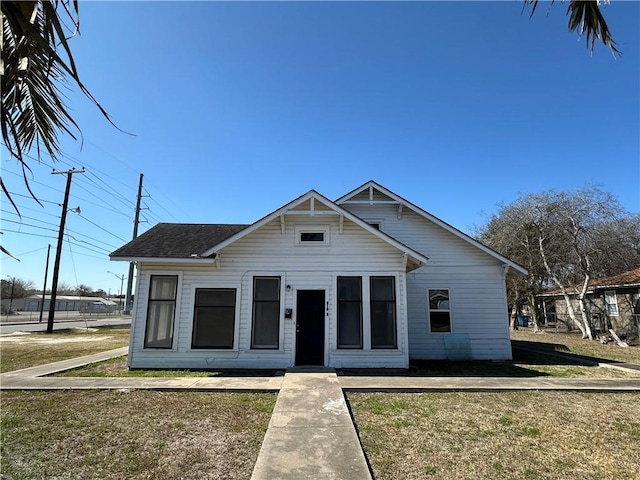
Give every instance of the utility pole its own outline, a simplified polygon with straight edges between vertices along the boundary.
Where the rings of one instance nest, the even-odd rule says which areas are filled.
[[[43,318],[43,313],[44,305],[45,301],[46,287],[48,272],[51,245],[49,243],[48,248],[46,262],[44,279],[42,295],[42,301],[40,307],[39,323],[41,323]]]
[[[107,271],[107,273],[109,273],[113,275],[117,278],[121,280],[120,288],[119,293],[119,302],[118,300],[119,309],[122,313],[122,304],[123,284],[125,278],[126,278],[123,273],[121,276],[120,276],[115,273],[111,271]]]
[[[132,307],[132,291],[134,271],[134,264],[132,261],[129,266],[129,271],[127,279],[127,288],[124,314],[130,314]],[[141,173],[139,177],[139,182],[136,206],[132,240],[137,238],[142,195],[143,179],[143,173]]]
[[[85,173],[84,166],[81,171],[74,168],[67,171],[57,171],[53,170],[52,174],[67,174],[67,180],[63,204],[57,243],[52,282],[48,320],[46,333],[52,333],[55,313],[57,290],[60,263],[64,234],[64,230],[68,207],[68,202],[73,173]]]
[[[12,303],[14,294],[15,282],[15,277],[13,277],[12,280],[12,286],[11,290],[9,307],[8,314],[11,314],[12,312]],[[10,277],[8,276],[8,278],[12,278]]]

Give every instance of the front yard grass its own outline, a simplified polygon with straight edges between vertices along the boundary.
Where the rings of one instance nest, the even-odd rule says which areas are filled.
[[[518,352],[518,356],[511,362],[494,362],[472,361],[468,362],[424,361],[415,364],[412,369],[405,372],[390,373],[378,370],[372,371],[353,369],[342,369],[343,375],[361,375],[365,374],[436,377],[449,376],[530,377],[549,376],[571,378],[640,378],[640,372],[631,372],[614,369],[580,365],[551,358],[547,356],[526,352]],[[209,377],[225,375],[239,376],[244,375],[254,376],[283,374],[281,371],[265,370],[198,371],[194,370],[128,370],[126,356],[124,356],[57,373],[52,376],[77,377],[177,377],[182,376]]]
[[[0,336],[0,373],[31,367],[117,348],[127,346],[129,342],[129,328],[102,328],[98,327],[89,329],[57,330],[50,334],[42,333],[26,333]]]
[[[378,480],[393,479],[433,479],[450,480],[483,479],[529,479],[636,480],[640,478],[638,455],[640,448],[640,393],[499,392],[494,393],[376,394],[348,393],[348,398],[364,449]]]
[[[624,362],[640,364],[640,346],[620,347],[614,343],[606,344],[602,344],[596,340],[592,341],[581,338],[581,334],[578,332],[557,331],[553,329],[548,329],[541,333],[534,333],[528,329],[519,329],[511,332],[511,339],[516,341],[533,342],[537,343],[539,347],[546,348],[561,352],[567,352],[613,360]]]
[[[71,377],[208,377],[231,376],[239,377],[244,376],[270,376],[283,375],[285,370],[258,369],[246,370],[237,369],[229,370],[208,370],[204,371],[200,370],[154,369],[139,369],[129,370],[127,366],[127,356],[122,356],[100,362],[92,363],[85,366],[56,373],[50,376]]]
[[[0,392],[2,405],[1,440],[2,463],[0,477],[15,479],[52,478],[63,479],[90,478],[113,479],[246,479],[250,476],[277,397],[273,394],[119,391],[5,392]]]

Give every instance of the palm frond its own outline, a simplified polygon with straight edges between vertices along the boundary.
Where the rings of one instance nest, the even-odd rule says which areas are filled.
[[[34,0],[26,1],[4,0],[1,2],[2,22],[2,137],[8,151],[23,167],[27,167],[26,155],[35,147],[39,160],[41,152],[45,151],[54,161],[61,153],[59,138],[60,134],[67,134],[74,139],[81,135],[81,131],[65,103],[60,87],[70,83],[75,84],[113,126],[121,131],[114,123],[109,115],[81,81],[68,41],[79,31],[78,0]],[[66,14],[71,21],[71,27],[65,27],[59,14]],[[31,194],[35,198],[30,189],[26,175],[24,180]],[[10,198],[8,191],[2,183],[4,194]]]
[[[586,1],[571,0],[567,12],[569,15],[569,32],[577,31],[579,36],[586,35],[586,41],[587,47],[593,52],[596,40],[599,40],[610,49],[614,57],[620,55],[607,24],[600,10],[599,2],[594,0]]]
[[[570,32],[577,31],[580,37],[586,34],[586,45],[593,54],[595,46],[596,40],[600,40],[603,44],[609,48],[614,57],[622,54],[617,48],[611,32],[600,10],[600,5],[603,1],[609,4],[608,0],[570,0],[567,12],[569,16],[568,28]],[[524,0],[523,9],[531,8],[530,18],[535,12],[540,0]],[[550,2],[553,4],[554,0]]]

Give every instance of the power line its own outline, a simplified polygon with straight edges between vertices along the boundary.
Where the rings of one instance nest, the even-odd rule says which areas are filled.
[[[94,202],[84,199],[75,195],[73,197],[80,200],[114,212],[120,214],[127,216],[125,213],[112,207],[109,203],[106,202],[104,198],[97,195],[84,187],[80,184],[78,184],[77,187],[104,203],[104,205],[98,204]]]
[[[149,199],[156,203],[160,208],[162,210],[166,212],[171,217],[178,222],[181,221],[163,206],[145,189]]]
[[[20,194],[16,192],[9,192],[9,194],[13,196],[17,196],[26,198],[33,199],[33,197],[29,195],[21,194]],[[39,197],[38,201],[46,203],[54,204],[59,206],[60,205],[59,203],[54,201],[41,199]]]
[[[96,182],[89,177],[86,178],[96,184],[100,188],[102,188],[105,192],[108,192],[105,187],[110,189],[115,193],[111,193],[114,197],[119,199],[129,207],[134,207],[134,203],[129,200],[121,193],[114,189],[114,188],[92,172],[89,172],[90,175],[94,177],[106,186],[104,187],[100,187]]]
[[[57,232],[59,230],[40,226],[31,224],[28,224],[12,220],[3,220],[6,222],[23,225],[24,226],[41,230]],[[81,239],[76,238],[75,236],[68,233],[64,233],[64,235],[69,237],[73,239],[77,242],[85,243],[97,249],[104,250],[106,253],[109,249],[91,243]],[[28,233],[27,231],[23,233]],[[116,246],[112,248],[117,248]],[[69,231],[68,229],[65,230]],[[85,234],[78,234],[81,235]]]
[[[82,218],[93,225],[105,232],[126,243],[127,241],[118,236],[106,229],[95,223],[82,215],[83,214],[78,214],[79,217]]]
[[[118,247],[78,231],[67,228],[66,227],[66,231],[77,235],[85,237],[95,242],[101,243],[111,248],[118,248]],[[58,224],[53,223],[42,220],[37,218],[26,216],[22,216],[22,218],[34,220],[40,222],[44,224],[53,226],[58,227]],[[5,221],[12,223],[16,223],[27,226],[34,226],[20,221],[21,222],[10,220],[5,219]],[[18,216],[15,212],[13,212],[2,210],[2,212]],[[97,247],[97,245],[93,245]]]
[[[33,237],[50,238],[54,239],[58,237],[51,235],[47,235],[30,232],[25,232],[17,230],[3,229],[5,232],[18,234],[21,235],[27,235]],[[72,243],[74,246],[88,250],[98,254],[105,255],[104,253],[85,246],[78,243]],[[71,238],[75,238],[72,235]],[[109,251],[106,248],[105,251]]]

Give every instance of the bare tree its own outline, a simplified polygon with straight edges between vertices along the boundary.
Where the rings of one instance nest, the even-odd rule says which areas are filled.
[[[2,299],[11,298],[17,299],[24,298],[36,292],[34,281],[28,280],[17,278],[0,279],[0,296]]]
[[[530,306],[535,329],[539,328],[535,312],[535,296],[546,286],[557,287],[564,298],[571,322],[581,331],[584,338],[593,339],[591,321],[586,302],[586,294],[590,279],[619,273],[610,270],[640,264],[638,227],[634,222],[635,218],[624,211],[616,199],[610,194],[595,187],[585,187],[572,192],[547,191],[535,194],[522,195],[514,202],[501,208],[479,232],[479,238],[493,248],[529,268],[530,277],[510,286],[517,289],[511,296]],[[571,299],[575,294],[578,306],[577,312]]]

